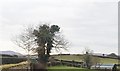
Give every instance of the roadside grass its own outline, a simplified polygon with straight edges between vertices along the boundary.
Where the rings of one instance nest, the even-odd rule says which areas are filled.
[[[25,62],[23,62],[15,64],[10,64],[0,65],[0,70],[5,69],[10,69],[8,68],[19,66],[24,65],[28,63],[26,60]]]

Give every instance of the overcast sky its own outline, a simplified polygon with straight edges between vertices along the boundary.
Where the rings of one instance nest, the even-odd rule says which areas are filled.
[[[13,37],[18,34],[28,25],[32,24],[37,25],[35,24],[40,24],[40,22],[46,22],[52,24],[56,24],[60,26],[62,31],[62,33],[65,37],[71,44],[70,45],[69,51],[64,52],[67,53],[82,53],[82,52],[86,47],[92,50],[96,53],[106,53],[104,54],[114,53],[118,54],[118,8],[118,0],[2,0],[4,1],[0,1],[0,50],[10,50],[22,53],[25,53],[25,51],[21,48],[15,45],[11,40],[15,38]]]

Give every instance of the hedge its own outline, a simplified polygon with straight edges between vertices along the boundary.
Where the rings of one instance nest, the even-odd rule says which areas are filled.
[[[2,58],[0,58],[1,59],[2,59],[2,64],[11,64],[12,63],[13,64],[22,62],[27,60],[27,58],[23,58],[13,57],[4,57]]]

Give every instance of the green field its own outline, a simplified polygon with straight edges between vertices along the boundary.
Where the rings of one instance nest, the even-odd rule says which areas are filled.
[[[77,56],[79,55],[62,55],[60,56],[52,56],[56,58],[57,59],[62,60],[66,60],[73,61],[71,60],[78,61],[82,61],[82,55]],[[118,64],[118,59],[105,58],[103,58],[97,57],[100,59],[100,63],[107,64]]]
[[[63,55],[59,56],[52,56],[56,58],[57,59],[62,60],[66,60],[73,61],[71,60],[78,61],[82,61],[82,56],[70,55]]]
[[[72,67],[64,66],[51,66],[53,67],[49,67],[48,70],[49,71],[96,71],[98,70],[93,70],[81,68]]]
[[[118,64],[118,59],[114,59],[106,58],[100,58],[101,63],[108,64]]]

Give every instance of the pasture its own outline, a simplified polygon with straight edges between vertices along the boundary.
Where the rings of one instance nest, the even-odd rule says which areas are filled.
[[[56,56],[52,56],[56,59],[62,60],[66,60],[73,61],[71,60],[78,61],[79,61],[79,62],[84,60],[82,59],[83,55],[60,55],[62,56],[58,55],[54,55]],[[100,63],[107,64],[118,64],[118,59],[105,58],[97,57],[100,61]]]

